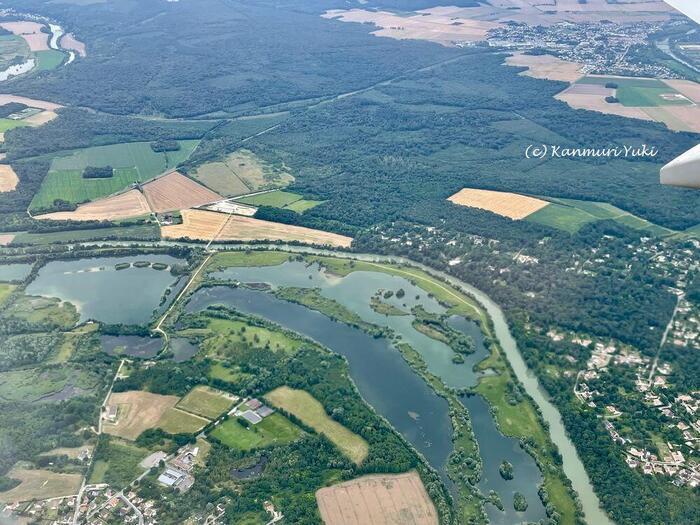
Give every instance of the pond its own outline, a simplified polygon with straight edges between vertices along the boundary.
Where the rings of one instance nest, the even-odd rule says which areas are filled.
[[[6,282],[9,281],[20,281],[26,278],[31,271],[33,265],[28,263],[24,264],[4,264],[0,265],[0,281]]]
[[[145,358],[153,358],[159,353],[163,346],[163,342],[161,338],[155,337],[156,338],[130,335],[112,336],[114,335],[104,335],[100,337],[102,350],[111,355],[117,356],[122,355],[126,355],[130,357]]]
[[[75,305],[82,321],[91,319],[113,324],[143,324],[150,320],[155,309],[159,307],[161,299],[165,291],[179,279],[168,271],[158,270],[149,267],[134,267],[133,262],[141,261],[159,262],[171,266],[185,261],[166,255],[142,255],[127,257],[107,257],[52,261],[40,269],[37,277],[27,286],[26,294],[60,298]],[[127,268],[117,271],[116,264],[133,264]],[[170,294],[171,299],[176,294]]]
[[[193,312],[212,304],[225,304],[247,313],[260,316],[312,338],[348,359],[351,376],[363,398],[381,414],[417,448],[446,481],[446,460],[452,450],[452,429],[446,401],[438,397],[386,339],[371,337],[362,331],[331,320],[324,315],[302,306],[284,301],[265,291],[221,286],[197,291],[185,308]],[[488,355],[481,330],[476,322],[457,316],[449,316],[447,324],[473,338],[475,351],[465,357],[465,363],[457,364],[452,361],[454,353],[450,347],[417,331],[412,324],[415,317],[409,313],[413,307],[420,306],[428,312],[444,315],[447,310],[424,291],[404,278],[380,272],[357,271],[341,277],[326,273],[320,266],[294,262],[286,262],[278,266],[231,268],[210,274],[212,277],[245,283],[267,283],[273,287],[287,286],[319,288],[323,296],[333,299],[358,315],[365,321],[388,328],[421,354],[429,370],[449,386],[459,388],[474,386],[480,377],[472,368]],[[542,476],[533,458],[520,448],[517,440],[502,435],[496,426],[486,402],[481,397],[464,397],[460,399],[471,414],[483,461],[483,478],[478,486],[486,496],[493,489],[502,499],[505,510],[501,511],[491,505],[486,506],[491,522],[500,524],[536,521],[547,516],[537,493]],[[379,291],[394,291],[392,296],[381,297],[383,301],[409,314],[399,316],[380,314],[371,308],[370,301]],[[498,469],[504,459],[514,466],[517,477],[507,482],[501,478]],[[513,495],[518,490],[528,500],[528,510],[518,513],[513,508]],[[394,293],[400,289],[405,292],[400,298]]]

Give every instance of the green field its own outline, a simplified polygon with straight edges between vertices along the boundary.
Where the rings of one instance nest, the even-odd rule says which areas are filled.
[[[148,454],[148,450],[133,445],[118,439],[105,437],[96,451],[95,460],[88,483],[108,483],[115,489],[121,489],[130,483],[144,471],[138,465]]]
[[[198,386],[189,392],[185,397],[180,400],[176,406],[180,409],[210,419],[215,419],[232,407],[233,401],[232,399],[215,390],[205,386]]]
[[[300,429],[280,413],[274,413],[256,425],[251,425],[250,430],[241,425],[236,418],[231,418],[218,425],[211,435],[226,445],[237,450],[249,450],[255,448],[261,448],[278,444],[287,444],[297,439],[302,433]]]
[[[226,358],[236,347],[236,343],[243,341],[255,348],[264,348],[268,346],[273,350],[283,350],[294,353],[301,345],[300,341],[292,338],[279,331],[270,330],[262,327],[251,326],[244,322],[224,319],[212,319],[209,323],[209,328],[218,334],[204,341],[203,346],[205,353],[208,357]]]
[[[601,220],[613,220],[635,230],[646,231],[651,235],[658,236],[664,236],[674,234],[672,230],[661,227],[607,203],[558,198],[550,198],[551,204],[528,216],[526,220],[563,230],[573,234],[579,231],[584,225]]]
[[[608,83],[613,83],[617,84],[616,97],[623,106],[634,107],[650,107],[670,105],[693,105],[688,99],[670,100],[665,99],[660,95],[679,95],[677,91],[660,80],[643,78],[592,77],[588,76],[578,81],[578,83],[585,84],[589,84],[604,85]]]
[[[66,55],[60,51],[51,49],[36,52],[37,64],[35,71],[43,71],[55,69],[61,65],[66,57]]]
[[[14,290],[16,286],[11,284],[5,283],[0,283],[0,307],[4,303]]]
[[[206,268],[207,272],[217,271],[228,267],[265,266],[275,266],[284,263],[290,259],[290,254],[286,253],[267,250],[255,250],[248,252],[236,251],[220,252],[214,255],[210,260]]]
[[[175,167],[186,159],[199,142],[196,140],[180,141],[181,149],[176,152],[156,153],[152,151],[149,142],[138,142],[88,148],[60,154],[53,159],[49,172],[42,183],[41,188],[30,204],[30,210],[50,209],[56,199],[76,204],[107,196],[123,189],[136,182],[144,182],[166,171]],[[114,167],[114,175],[106,179],[84,179],[81,174],[87,166],[101,167],[110,166]]]
[[[369,445],[365,440],[328,416],[322,404],[307,392],[283,386],[276,389],[265,395],[265,399],[275,406],[280,408],[287,412],[292,414],[306,425],[310,426],[317,432],[324,435],[333,443],[350,459],[358,465],[366,458],[369,451]]]
[[[19,127],[28,126],[28,124],[21,120],[17,120],[6,118],[0,118],[0,133],[3,133],[15,128]]]
[[[142,240],[158,240],[160,237],[160,230],[157,225],[151,224],[139,224],[139,225],[79,230],[71,230],[55,232],[39,233],[20,233],[12,241],[11,245],[30,245],[61,244],[73,242],[80,242],[107,239],[129,240],[127,239]]]
[[[301,213],[320,204],[324,201],[308,200],[304,199],[301,195],[294,193],[281,190],[277,190],[269,192],[242,198],[236,199],[240,202],[256,206],[268,206],[280,208],[289,209],[298,213]]]
[[[196,432],[208,424],[209,420],[172,408],[165,412],[158,422],[157,426],[166,432],[173,434],[185,433],[190,434]]]

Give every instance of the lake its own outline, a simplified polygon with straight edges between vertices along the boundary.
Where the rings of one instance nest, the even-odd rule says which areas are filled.
[[[150,267],[140,268],[132,266],[122,270],[116,270],[115,264],[141,261],[160,262],[168,265],[181,264],[185,261],[168,255],[159,254],[124,257],[107,257],[52,261],[40,269],[38,275],[26,288],[26,294],[60,298],[75,305],[82,321],[91,319],[107,323],[140,324],[148,322],[159,305],[164,292],[179,279],[166,270],[156,270]],[[170,294],[171,300],[176,295]]]
[[[4,264],[0,265],[0,281],[6,282],[9,281],[20,281],[27,277],[31,271],[33,265],[29,263],[21,263],[19,264]]]

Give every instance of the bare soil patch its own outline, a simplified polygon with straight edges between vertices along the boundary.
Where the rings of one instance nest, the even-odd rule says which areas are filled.
[[[230,216],[216,212],[201,210],[182,210],[183,224],[166,226],[161,229],[162,237],[171,239],[186,238],[204,240],[235,241],[269,240],[298,241],[313,244],[347,247],[353,242],[350,237],[308,228],[271,222],[242,216]]]
[[[36,499],[45,499],[73,495],[77,493],[83,478],[80,474],[72,474],[56,473],[48,470],[20,469],[14,468],[6,476],[21,481],[20,485],[8,491],[0,492],[0,502],[11,503]]]
[[[465,188],[447,199],[456,204],[485,210],[516,220],[522,219],[547,206],[549,202],[540,199],[512,193],[486,190]]]
[[[140,216],[150,213],[150,209],[146,200],[142,193],[135,189],[126,192],[79,205],[75,211],[55,212],[34,217],[38,219],[63,220],[89,221],[94,220],[102,221],[105,220],[114,220]]]
[[[50,111],[47,110],[40,112],[23,119],[23,122],[27,123],[33,127],[37,127],[45,124],[53,120],[59,115],[54,111]]]
[[[602,95],[581,94],[571,93],[567,90],[554,97],[565,102],[574,109],[584,109],[603,113],[644,120],[654,120],[640,108],[624,106],[618,103],[608,103]]]
[[[105,433],[128,439],[133,441],[145,430],[156,427],[166,412],[175,406],[180,399],[176,396],[165,396],[143,391],[129,391],[125,392],[113,393],[109,397],[108,405],[116,405],[118,409],[117,423],[103,422],[103,428]]]
[[[26,21],[18,21],[16,22],[5,22],[0,24],[0,26],[16,35],[20,36],[25,39],[31,51],[38,51],[49,50],[50,48],[48,44],[50,34],[41,32],[42,24],[36,22]]]
[[[321,489],[315,494],[322,519],[326,525],[437,525],[438,521],[437,513],[418,474],[414,472],[394,475],[375,475],[367,476]]]
[[[16,187],[19,181],[18,177],[12,167],[8,164],[0,164],[0,192],[7,192],[15,190]]]
[[[521,53],[516,53],[506,58],[506,65],[528,67],[529,69],[521,74],[535,78],[569,82],[574,82],[585,75],[581,72],[582,64],[566,61],[551,55],[528,55]]]
[[[700,83],[686,80],[676,80],[668,79],[663,82],[682,94],[696,104],[700,104]]]
[[[60,41],[60,45],[63,49],[75,51],[79,56],[83,57],[87,56],[86,47],[84,43],[76,39],[72,33],[67,33],[62,37]]]
[[[48,111],[54,111],[62,107],[61,105],[54,103],[10,94],[0,94],[0,105],[5,105],[11,102],[15,102],[24,104],[30,107],[47,110]]]
[[[199,206],[221,200],[223,197],[178,172],[173,172],[146,183],[143,187],[143,191],[152,211],[159,212],[178,210]]]
[[[0,234],[0,246],[6,246],[8,245],[14,240],[15,236],[14,234]]]

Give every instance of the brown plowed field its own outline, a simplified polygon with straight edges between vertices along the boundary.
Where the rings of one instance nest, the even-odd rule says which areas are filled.
[[[30,107],[52,111],[53,111],[64,106],[50,102],[9,94],[0,94],[0,105],[5,105],[11,102],[15,102],[24,104]]]
[[[202,210],[182,210],[183,224],[166,226],[161,229],[163,238],[185,238],[205,240],[215,239],[224,241],[231,240],[241,241],[266,240],[298,241],[313,244],[349,247],[353,239],[345,236],[308,228],[277,223],[241,216],[232,215],[230,216],[220,213]]]
[[[437,513],[419,476],[414,472],[395,475],[375,475],[367,476],[321,489],[315,494],[322,519],[326,525],[438,525]]]
[[[81,205],[74,211],[58,212],[54,212],[34,217],[40,219],[85,221],[94,220],[111,220],[122,219],[144,215],[150,213],[150,209],[143,195],[138,190],[134,189],[123,193],[86,203]]]
[[[19,180],[15,172],[11,166],[7,164],[0,164],[0,192],[6,192],[13,191],[16,187],[19,181]]]
[[[143,187],[143,191],[152,211],[157,212],[162,212],[186,209],[221,200],[223,197],[200,184],[177,172],[173,172],[146,183]]]
[[[49,50],[50,48],[48,44],[49,38],[49,34],[41,32],[42,24],[36,22],[26,21],[19,21],[17,22],[3,22],[0,26],[16,35],[20,36],[25,39],[31,51],[38,51]]]
[[[486,210],[496,214],[516,220],[522,219],[546,206],[550,203],[540,199],[512,193],[486,190],[465,188],[447,199],[456,204]]]

